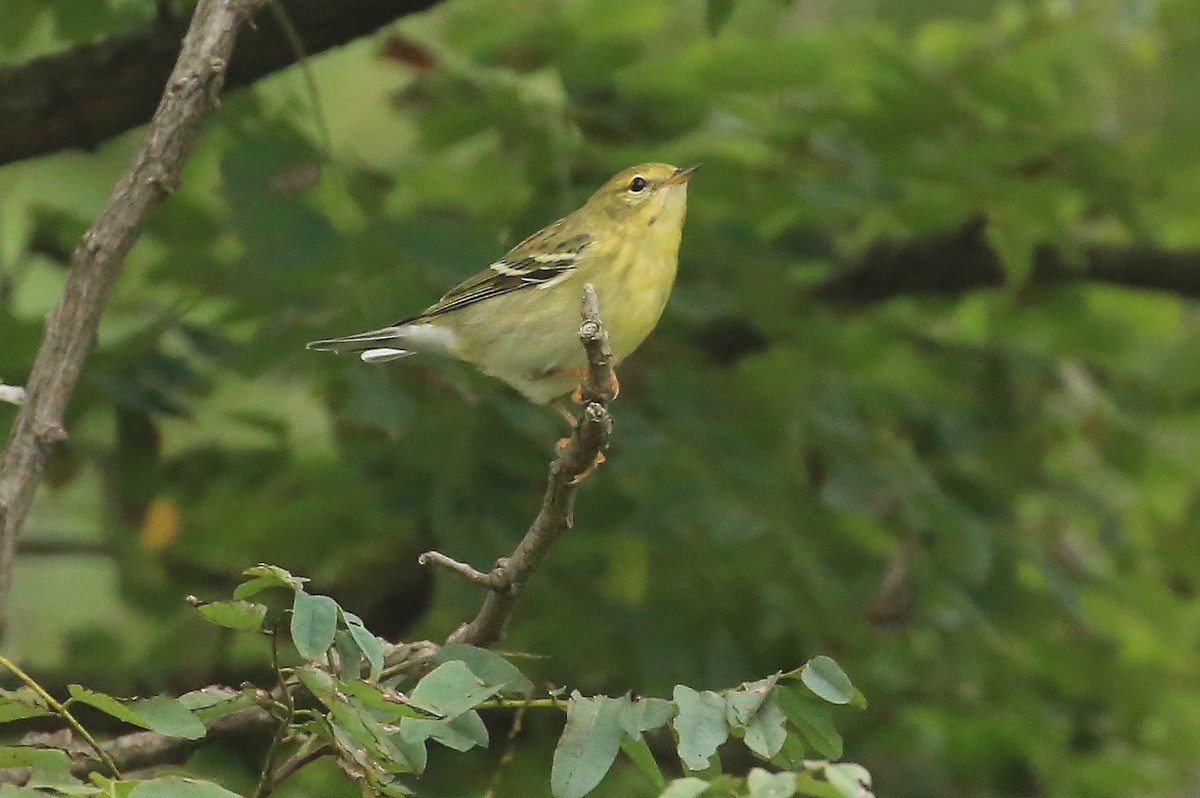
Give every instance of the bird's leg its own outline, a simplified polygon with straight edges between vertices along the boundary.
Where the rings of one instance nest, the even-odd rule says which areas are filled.
[[[606,461],[606,455],[602,452],[597,452],[594,461],[582,472],[574,476],[569,484],[576,485],[580,483],[586,478],[601,464]]]
[[[610,374],[610,380],[609,389],[612,399],[616,399],[620,391],[620,383],[614,370]],[[583,383],[581,382],[573,391],[571,397],[573,402],[580,404],[584,403],[583,390]],[[587,373],[587,369],[579,369],[579,377],[586,377]]]
[[[578,420],[565,405],[561,399],[552,400],[551,406],[562,416],[569,426],[573,428],[578,424]]]

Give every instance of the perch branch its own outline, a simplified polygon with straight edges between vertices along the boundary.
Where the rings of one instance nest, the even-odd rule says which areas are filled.
[[[506,623],[515,610],[517,600],[527,580],[541,564],[553,544],[573,523],[572,507],[579,483],[603,458],[612,424],[607,407],[613,396],[613,360],[607,332],[601,322],[598,299],[590,283],[585,289],[581,314],[580,338],[587,356],[587,376],[579,392],[585,408],[571,436],[563,442],[550,466],[547,486],[540,511],[515,549],[489,572],[483,573],[438,552],[428,552],[421,557],[421,563],[443,566],[490,590],[475,618],[459,627],[446,642],[487,646],[498,640]]]
[[[26,387],[26,395],[0,460],[0,619],[9,589],[15,547],[50,451],[67,437],[62,417],[95,338],[104,302],[119,273],[122,262],[137,239],[147,211],[170,194],[179,181],[183,164],[197,142],[203,122],[216,106],[239,27],[266,0],[200,0],[175,65],[141,147],[129,169],[73,253],[69,275],[59,302],[50,317]]]

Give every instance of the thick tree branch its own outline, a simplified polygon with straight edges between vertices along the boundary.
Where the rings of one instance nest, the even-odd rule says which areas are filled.
[[[925,235],[907,242],[878,241],[858,260],[816,288],[819,298],[852,303],[873,303],[908,294],[957,295],[979,288],[1002,285],[1006,279],[999,255],[986,238],[986,219],[977,216],[955,230]],[[1046,245],[1035,250],[1030,284],[1036,286],[1083,280],[1163,291],[1191,298],[1200,297],[1200,250],[1169,251],[1142,246],[1096,245],[1083,248],[1081,263],[1070,265],[1059,251]]]
[[[146,122],[156,107],[186,27],[186,19],[160,19],[138,31],[79,46],[63,52],[0,69],[0,164],[68,148],[90,148],[110,137]],[[436,0],[277,0],[298,34],[306,54],[318,53],[372,32],[396,18],[433,6]],[[276,20],[263,18],[256,29],[241,37],[232,56],[225,82],[229,88],[245,85],[297,61],[300,55]]]
[[[239,27],[265,0],[201,0],[142,146],[133,163],[73,253],[70,272],[60,300],[47,322],[46,330],[26,386],[26,395],[0,460],[0,619],[10,586],[13,557],[19,534],[36,492],[49,451],[66,437],[62,417],[93,343],[104,304],[125,257],[137,239],[147,210],[170,194],[179,181],[181,170],[199,135],[204,120],[216,106]]]
[[[421,557],[422,563],[442,565],[491,590],[476,617],[455,631],[446,642],[488,646],[497,641],[513,612],[524,585],[545,558],[551,546],[573,523],[573,503],[578,485],[603,459],[612,425],[607,406],[614,396],[615,379],[608,335],[602,323],[595,291],[588,284],[583,298],[580,337],[587,356],[587,377],[579,392],[584,409],[571,437],[563,441],[552,463],[541,509],[517,547],[488,573],[479,572],[438,552],[428,552]]]

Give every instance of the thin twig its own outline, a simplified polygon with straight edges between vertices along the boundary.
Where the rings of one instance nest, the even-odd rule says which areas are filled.
[[[183,165],[199,137],[204,122],[216,106],[239,27],[265,0],[201,0],[197,6],[177,60],[141,147],[133,163],[74,252],[67,281],[57,306],[50,316],[26,388],[26,396],[0,460],[0,621],[9,589],[15,548],[50,451],[67,438],[62,417],[95,339],[102,310],[126,255],[137,240],[147,212],[171,193],[179,183]]]
[[[271,664],[277,678],[277,687],[275,691],[282,699],[285,710],[273,736],[265,756],[262,770],[255,793],[256,798],[266,798],[273,790],[277,782],[273,778],[273,765],[275,756],[286,735],[295,713],[294,697],[286,685],[283,671],[280,667],[278,645],[282,619],[275,626],[270,636],[271,652]]]
[[[426,551],[418,557],[418,563],[422,565],[435,565],[451,571],[473,583],[481,586],[491,588],[490,573],[480,572],[468,564],[456,560],[437,551]]]
[[[587,375],[579,394],[586,405],[572,435],[560,448],[550,466],[548,482],[541,509],[524,536],[510,555],[498,561],[496,567],[484,574],[439,552],[429,552],[422,556],[422,562],[446,567],[491,590],[474,619],[458,628],[446,642],[487,646],[498,640],[506,623],[515,610],[517,600],[526,581],[541,564],[554,542],[573,525],[573,503],[579,483],[602,461],[612,424],[607,407],[612,398],[615,384],[612,355],[608,335],[601,320],[598,299],[592,285],[588,284],[585,289],[581,310],[582,322],[579,335],[587,357]]]

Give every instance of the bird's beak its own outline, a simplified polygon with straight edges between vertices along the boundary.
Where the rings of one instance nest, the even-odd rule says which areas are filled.
[[[682,184],[686,184],[695,170],[701,165],[699,164],[676,169],[674,173],[663,182],[663,185],[669,186]]]

